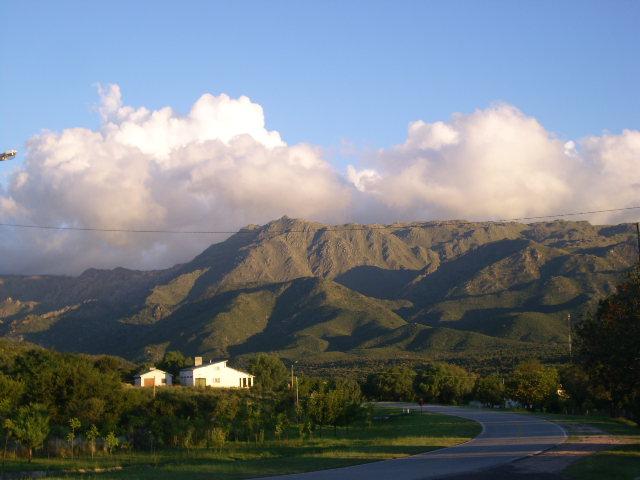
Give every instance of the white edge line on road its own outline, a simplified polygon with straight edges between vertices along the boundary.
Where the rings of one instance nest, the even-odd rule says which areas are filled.
[[[485,468],[481,467],[477,469],[468,471],[463,474],[470,474],[492,469],[493,468],[500,468],[526,458],[530,458],[541,454],[565,443],[568,438],[568,433],[562,426],[557,423],[542,417],[533,417],[548,423],[559,429],[563,437],[562,441],[557,444],[553,445],[542,450],[515,458],[512,460],[501,465]],[[483,434],[485,430],[485,424],[481,421],[457,415],[453,413],[446,413],[434,411],[430,413],[436,413],[463,418],[474,421],[482,426],[482,431],[475,437],[463,443],[443,448],[454,448],[472,442]],[[451,478],[460,477],[460,473],[454,474],[446,474],[433,480],[446,480],[446,478]],[[472,409],[468,407],[456,407],[475,411],[482,410],[487,410],[482,408]],[[525,416],[528,414],[512,412],[502,412]],[[436,407],[448,405],[432,405]],[[424,452],[425,455],[430,452]]]
[[[481,426],[481,432],[474,437],[462,443],[454,445],[447,447],[442,447],[432,450],[420,453],[415,455],[422,455],[439,450],[446,448],[451,448],[461,446],[471,442],[475,440],[479,437],[484,433],[486,429],[486,425],[482,422],[477,420],[468,418],[463,416],[459,416],[454,414],[444,414],[444,415],[454,416],[475,422]],[[438,413],[443,414],[439,412],[433,411],[430,413]],[[428,404],[426,407],[427,411],[429,410]],[[440,406],[438,405],[432,405],[435,406]],[[407,458],[405,457],[399,457],[402,458]]]
[[[447,447],[443,447],[409,456],[360,463],[343,467],[337,467],[313,471],[292,473],[273,476],[258,477],[254,477],[254,480],[259,480],[267,478],[289,478],[307,473],[327,472],[355,467],[362,465],[377,463],[383,463],[415,457],[420,457],[430,453],[449,448],[455,448],[467,444],[479,438],[486,430],[485,424],[481,421],[452,413],[447,413],[431,410],[430,413],[452,416],[465,419],[480,424],[481,428],[481,432],[476,436],[462,443]],[[561,442],[539,451],[530,454],[519,456],[508,462],[502,464],[484,468],[482,467],[464,472],[464,474],[469,474],[501,467],[508,465],[520,460],[536,456],[564,443],[568,439],[568,435],[565,429],[559,424],[541,417],[532,417],[533,418],[551,424],[560,430],[563,438]],[[526,417],[528,414],[504,411],[497,411],[485,409],[464,407],[460,406],[453,406],[456,408],[472,411],[482,411],[511,414]],[[385,408],[408,408],[414,410],[420,408],[410,405],[401,407],[396,404],[405,402],[394,402],[395,406],[387,405],[381,405]],[[433,480],[444,479],[461,475],[459,472],[455,474],[446,474]],[[437,405],[433,404],[432,407],[450,407],[450,405]],[[424,407],[429,411],[429,405]]]

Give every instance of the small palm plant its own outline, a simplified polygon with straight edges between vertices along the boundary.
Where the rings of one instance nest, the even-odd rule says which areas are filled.
[[[92,459],[94,458],[95,448],[96,439],[98,438],[99,434],[99,432],[97,428],[93,423],[90,428],[86,433],[86,437],[89,442],[90,447],[90,451]]]
[[[69,443],[71,452],[71,457],[73,460],[74,454],[74,444],[76,435],[76,431],[81,427],[81,423],[79,419],[74,417],[69,420],[69,424],[70,430],[67,435],[67,439]]]
[[[119,446],[120,442],[118,438],[114,433],[115,432],[109,432],[107,436],[105,438],[105,443],[107,450],[109,454],[112,454],[113,450]]]

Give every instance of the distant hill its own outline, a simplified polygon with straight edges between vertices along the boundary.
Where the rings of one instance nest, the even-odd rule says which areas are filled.
[[[363,225],[330,226],[285,217],[262,226],[249,226],[222,242],[211,246],[190,262],[164,270],[144,272],[117,268],[113,270],[90,269],[76,277],[50,276],[0,276],[0,335],[66,351],[113,354],[136,360],[159,358],[167,349],[215,357],[242,355],[259,351],[272,351],[299,361],[321,363],[400,359],[483,359],[532,355],[549,356],[566,354],[568,333],[566,314],[578,318],[609,293],[637,258],[633,225],[595,226],[586,222],[502,223],[434,222],[425,224]]]

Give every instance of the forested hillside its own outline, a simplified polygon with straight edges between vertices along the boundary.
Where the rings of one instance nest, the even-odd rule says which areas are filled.
[[[566,355],[568,347],[567,313],[577,319],[611,290],[637,258],[633,225],[597,226],[584,222],[561,221],[529,224],[449,222],[329,226],[285,217],[262,226],[248,226],[222,243],[214,244],[188,263],[165,270],[145,272],[117,268],[113,270],[88,270],[76,277],[42,276],[0,276],[0,334],[65,351],[117,354],[131,359],[160,358],[168,349],[210,356],[236,356],[259,351],[277,352],[282,356],[313,363],[377,361],[392,359],[451,359]]]

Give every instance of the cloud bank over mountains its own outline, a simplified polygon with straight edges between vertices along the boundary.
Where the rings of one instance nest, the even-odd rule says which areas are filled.
[[[420,120],[410,123],[405,143],[362,156],[359,163],[342,173],[325,158],[321,147],[304,144],[288,145],[278,132],[266,129],[263,108],[246,97],[202,95],[184,116],[167,107],[157,110],[125,106],[117,84],[100,89],[100,129],[75,128],[37,134],[28,141],[25,163],[13,175],[5,190],[0,189],[0,222],[81,227],[188,230],[235,230],[249,223],[261,223],[285,215],[331,223],[458,218],[485,220],[636,205],[640,203],[640,131],[626,130],[618,135],[604,135],[572,140],[559,138],[534,119],[508,104],[499,104],[468,114],[454,114],[450,120],[428,123]],[[225,236],[80,232],[0,228],[0,273],[78,273],[88,267],[160,268],[184,261]],[[633,214],[592,217],[597,222],[633,221]]]
[[[640,205],[640,132],[628,130],[619,135],[594,136],[575,141],[562,140],[547,130],[535,119],[526,115],[511,105],[499,104],[470,114],[454,114],[451,121],[430,123],[417,121],[410,124],[406,141],[402,144],[382,151],[362,170],[348,169],[347,176],[361,192],[367,194],[368,200],[407,218],[503,219]],[[637,218],[637,216],[608,214],[589,218],[601,222],[616,222]]]

